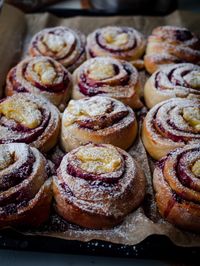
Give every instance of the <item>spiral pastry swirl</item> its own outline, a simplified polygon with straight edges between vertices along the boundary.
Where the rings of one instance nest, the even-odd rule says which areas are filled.
[[[191,100],[185,99],[177,98],[168,100],[156,105],[148,112],[146,116],[143,124],[142,135],[143,142],[147,150],[152,157],[156,159],[159,159],[164,156],[172,150],[181,147],[185,146],[186,144],[199,143],[200,141],[200,101],[196,100]]]
[[[34,94],[43,96],[49,100],[58,107],[63,110],[66,104],[70,97],[72,83],[70,74],[61,64],[57,62],[53,59],[48,57],[38,56],[33,58],[31,57],[27,58],[22,61],[16,66],[10,70],[7,77],[6,94],[9,96],[19,92],[29,92]]]
[[[129,27],[123,27],[110,26],[98,29],[88,35],[87,40],[87,44],[86,48],[87,52],[87,57],[90,58],[106,56],[112,57],[118,59],[129,61],[133,63],[137,68],[138,61],[143,55],[145,50],[146,42],[143,35],[139,32],[133,28]]]
[[[66,220],[84,227],[99,229],[112,227],[120,223],[126,215],[138,207],[144,197],[145,191],[145,178],[139,167],[130,155],[124,151],[111,145],[105,144],[98,145],[88,144],[75,149],[66,155],[65,155],[57,172],[57,176],[53,181],[53,191],[56,203],[55,207],[57,212]]]
[[[153,74],[147,81],[144,88],[144,96],[146,104],[149,108],[151,108],[158,103],[165,100],[178,97],[191,99],[192,98],[200,99],[200,66],[187,63],[181,64],[174,64],[164,67]]]
[[[147,70],[151,74],[157,70],[161,66],[164,64],[178,63],[182,63],[186,62],[200,65],[200,39],[196,35],[185,28],[173,26],[161,26],[154,29],[151,36],[150,34],[147,44],[146,54],[144,58],[144,63]]]
[[[31,145],[37,148],[43,152],[46,152],[52,148],[56,144],[60,129],[60,115],[58,109],[48,101],[47,101],[42,97],[36,96],[32,94],[26,93],[18,93],[11,96],[5,98],[0,101],[0,144],[16,142],[23,142]]]
[[[48,179],[47,162],[43,155],[38,150],[23,143],[12,143],[8,144],[0,144],[0,227],[20,225],[33,226],[38,226],[46,220],[49,215],[52,196],[51,187],[51,179]]]
[[[122,103],[114,99],[107,97],[93,96],[95,97],[80,99],[82,100],[71,100],[68,106],[65,110],[62,117],[61,138],[61,142],[63,147],[65,151],[69,151],[80,146],[89,142],[96,143],[106,143],[115,145],[121,148],[126,149],[131,146],[136,136],[137,132],[137,123],[135,115],[133,111],[130,107],[126,106]]]
[[[200,142],[196,145],[186,145],[185,147],[177,149],[171,152],[165,157],[159,161],[154,171],[153,178],[153,183],[155,191],[156,202],[161,215],[170,222],[185,229],[200,232]]]
[[[41,55],[50,57],[54,59],[60,63],[65,67],[71,72],[75,69],[85,60],[86,56],[85,47],[86,43],[86,39],[84,35],[78,31],[73,30],[69,28],[61,26],[56,27],[44,29],[37,33],[32,39],[29,46],[29,54],[32,56],[36,56]]]
[[[73,80],[74,84],[72,94],[72,99],[80,99],[84,97],[89,97],[97,95],[102,96],[109,96],[119,100],[133,108],[138,108],[142,107],[142,103],[140,100],[141,89],[139,81],[139,76],[137,71],[130,63],[107,57],[99,57],[90,59],[85,62],[78,68],[77,68],[73,74]]]

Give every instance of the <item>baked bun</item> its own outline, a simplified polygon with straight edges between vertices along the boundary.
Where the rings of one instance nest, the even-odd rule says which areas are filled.
[[[65,67],[72,73],[86,58],[85,47],[86,43],[86,39],[84,35],[78,31],[62,26],[57,26],[59,27],[47,28],[42,30],[35,35],[32,39],[29,46],[29,54],[32,56],[37,56],[39,55],[48,56],[54,59],[60,63]]]
[[[142,134],[142,138],[145,148],[154,159],[158,160],[169,153],[171,151],[177,148],[183,147],[187,144],[198,143],[200,142],[200,101],[196,100],[192,100],[177,98],[175,99],[171,99],[160,103],[154,106],[147,114],[145,118],[143,123]]]
[[[160,214],[171,223],[180,227],[184,229],[200,232],[200,142],[196,145],[187,145],[171,152],[165,157],[159,161],[154,171],[153,178],[153,184],[155,191],[156,202],[159,210]]]
[[[0,227],[13,226],[39,226],[48,219],[50,210],[52,196],[51,185],[52,181],[50,177],[48,180],[48,171],[47,169],[48,165],[46,160],[42,154],[36,149],[29,146],[23,143],[12,143],[8,144],[0,144]]]
[[[77,68],[73,74],[73,82],[74,84],[72,94],[72,99],[80,99],[85,97],[89,97],[97,95],[102,96],[109,96],[119,100],[133,108],[140,108],[143,106],[140,100],[141,92],[141,87],[139,81],[139,76],[137,71],[130,63],[107,57],[99,57],[90,59],[85,62],[78,68]]]
[[[87,53],[87,57],[89,58],[106,56],[128,61],[137,67],[141,68],[141,63],[143,67],[143,65],[140,59],[143,55],[145,51],[146,41],[143,35],[135,29],[130,27],[109,26],[104,28],[96,29],[95,31],[88,35],[87,40],[87,47],[86,45]]]
[[[29,144],[34,147],[38,148],[41,152],[46,152],[52,148],[57,142],[60,129],[60,114],[57,108],[48,101],[41,97],[28,93],[18,93],[3,99],[0,102],[0,144],[16,142],[21,142]]]
[[[156,104],[168,99],[178,97],[192,99],[192,98],[200,100],[200,66],[187,63],[181,64],[173,64],[163,67],[155,72],[147,81],[144,88],[144,94],[145,102],[148,108],[152,108]]]
[[[68,106],[65,110],[62,117],[61,138],[61,142],[63,149],[67,152],[71,150],[89,142],[96,143],[106,143],[115,145],[121,148],[126,149],[131,146],[137,134],[137,123],[135,115],[131,108],[116,100],[108,97],[93,96],[95,97],[80,99],[82,100],[71,100]]]
[[[9,96],[19,92],[28,92],[32,93],[36,95],[40,95],[45,97],[60,109],[63,110],[65,107],[70,97],[71,93],[72,82],[70,73],[59,63],[53,59],[48,57],[39,56],[35,57],[30,57],[23,60],[18,65],[11,69],[7,76],[6,93]]]
[[[76,149],[65,155],[57,172],[57,176],[53,181],[53,191],[56,204],[55,207],[58,214],[68,221],[84,227],[96,229],[110,228],[122,222],[126,215],[130,213],[140,205],[145,195],[145,179],[141,169],[129,154],[122,150],[111,145],[105,144],[93,145],[95,144],[87,144]]]
[[[154,29],[152,33],[148,38],[146,53],[144,60],[145,66],[148,72],[151,73],[155,72],[159,67],[166,64],[177,63],[182,63],[186,62],[196,64],[200,64],[200,39],[192,32],[185,28],[173,26],[161,26]]]

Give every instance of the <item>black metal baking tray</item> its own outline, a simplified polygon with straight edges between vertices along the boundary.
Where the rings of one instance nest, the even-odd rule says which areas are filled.
[[[25,235],[10,229],[5,229],[0,231],[0,249],[8,249],[28,251],[50,252],[59,253],[96,255],[120,257],[126,257],[148,259],[164,259],[170,261],[181,263],[182,262],[186,263],[187,262],[194,265],[194,262],[200,259],[200,247],[194,247],[190,248],[186,247],[181,247],[174,245],[168,237],[160,235],[151,235],[138,244],[133,246],[109,243],[104,241],[94,240],[87,242],[76,241],[59,239],[57,238],[42,236]],[[92,9],[91,10],[63,9],[55,9],[44,8],[36,11],[38,12],[50,12],[60,17],[85,16],[97,16],[128,15],[145,15],[144,11],[142,10],[136,13],[131,11],[111,12],[104,12]],[[168,10],[164,14],[160,13],[152,13],[147,15],[162,15],[170,13],[176,9],[177,5],[177,1],[171,1],[172,4]]]
[[[87,9],[83,9],[63,8],[53,8],[48,6],[38,9],[34,11],[38,13],[49,12],[59,17],[85,16],[116,16],[121,15],[125,16],[132,15],[143,15],[158,16],[162,16],[167,15],[174,11],[178,8],[178,5],[177,0],[171,0],[167,1],[159,0],[153,0],[155,1],[150,1],[146,4],[142,1],[137,1],[132,5],[128,8],[124,9],[120,8],[116,9],[110,9],[106,7],[105,9],[100,9],[92,7]]]
[[[180,262],[189,263],[194,266],[194,262],[200,260],[200,248],[198,247],[191,248],[181,247],[176,246],[165,236],[157,235],[153,235],[148,237],[144,240],[138,244],[133,246],[126,245],[114,244],[107,242],[94,240],[87,242],[74,241],[70,240],[66,240],[55,238],[50,237],[38,236],[24,235],[13,230],[9,229],[5,229],[0,232],[0,248],[4,249],[8,249],[28,251],[51,252],[57,253],[89,255],[111,256],[118,257],[128,257],[132,258],[153,259],[162,259],[175,262]]]

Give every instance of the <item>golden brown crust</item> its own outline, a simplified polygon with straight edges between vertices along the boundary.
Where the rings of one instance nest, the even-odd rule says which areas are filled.
[[[174,149],[185,146],[185,144],[193,143],[198,143],[200,138],[199,130],[195,123],[199,121],[195,117],[195,112],[199,113],[198,112],[199,108],[199,101],[195,100],[190,100],[178,98],[174,99],[171,99],[160,103],[154,106],[147,114],[144,120],[142,130],[142,139],[145,147],[148,152],[154,159],[158,160]],[[191,118],[187,116],[191,114]]]
[[[63,159],[59,168],[57,174],[53,181],[53,190],[56,203],[56,211],[66,220],[84,227],[96,229],[110,228],[120,223],[126,215],[139,206],[144,197],[145,191],[145,179],[143,174],[138,166],[129,154],[122,150],[111,145],[102,144],[98,145],[89,144],[80,147],[67,154]],[[99,153],[102,149],[106,149],[106,154],[102,157]],[[108,169],[104,170],[100,167],[109,167]],[[93,154],[90,153],[93,148],[95,149]],[[82,160],[79,157],[81,152]],[[83,161],[87,157],[88,161]],[[98,156],[100,157],[96,160]]]
[[[137,109],[142,107],[143,105],[140,99],[141,93],[141,87],[139,81],[139,76],[137,71],[129,62],[122,61],[107,57],[96,57],[88,60],[75,70],[73,74],[73,82],[74,84],[72,92],[72,99],[80,99],[86,97],[91,97],[96,95],[103,96],[108,96],[119,100],[133,108]]]
[[[0,227],[15,226],[38,227],[45,222],[49,218],[50,210],[52,199],[51,180],[47,180],[38,193],[34,199],[30,202],[30,206],[24,207],[26,208],[21,208],[19,212],[15,215],[12,215],[4,216],[3,219],[0,219]]]
[[[86,58],[86,54],[85,49],[86,39],[84,35],[78,31],[73,30],[69,28],[61,26],[56,27],[43,29],[39,32],[33,37],[29,46],[29,54],[32,56],[37,56],[39,55],[48,56],[54,59],[60,63],[64,66],[72,73]]]
[[[56,202],[55,209],[58,214],[69,222],[77,224],[83,227],[89,228],[96,229],[110,228],[117,224],[118,224],[122,221],[122,217],[117,219],[114,217],[103,215],[95,215],[95,214],[91,212],[89,213],[76,206],[74,206],[72,202],[68,201],[61,193],[59,186],[54,179],[53,187],[54,195],[55,199],[56,197]],[[63,206],[62,208],[60,207]]]
[[[43,96],[55,105],[61,110],[64,109],[70,97],[71,93],[72,82],[70,73],[59,63],[53,59],[48,57],[40,56],[35,57],[29,57],[20,62],[18,65],[11,69],[7,76],[6,89],[6,95],[9,96],[19,92],[27,92]]]
[[[186,62],[196,64],[200,64],[200,39],[193,33],[188,30],[189,29],[173,26],[161,26],[154,29],[151,36],[149,36],[147,45],[146,54],[144,58],[144,63],[146,68],[149,73],[153,73],[162,65],[174,63],[181,63]]]
[[[170,222],[182,228],[193,231],[200,232],[200,208],[199,177],[192,170],[192,166],[198,161],[200,162],[200,145],[189,145],[182,148],[176,150],[172,152],[166,157],[161,160],[156,167],[154,171],[153,178],[153,183],[155,191],[155,195],[158,208],[161,215]]]
[[[68,106],[64,112],[62,117],[61,136],[61,144],[65,151],[69,151],[81,145],[85,144],[89,142],[96,143],[105,143],[114,145],[124,149],[126,149],[131,146],[137,134],[137,122],[134,113],[131,108],[114,99],[107,97],[94,96],[92,97],[79,100],[75,101],[74,100],[70,101]]]
[[[1,168],[0,173],[0,227],[11,226],[38,226],[48,219],[50,210],[52,196],[51,185],[51,179],[48,179],[48,173],[47,169],[48,165],[46,160],[38,150],[22,143],[12,143],[8,144],[4,144],[0,145],[1,160],[0,165]]]

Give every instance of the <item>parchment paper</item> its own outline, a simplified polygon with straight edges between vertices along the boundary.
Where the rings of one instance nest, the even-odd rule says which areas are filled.
[[[33,35],[40,30],[44,28],[59,25],[65,25],[79,30],[87,34],[96,28],[108,25],[121,25],[134,27],[146,35],[150,34],[153,28],[160,25],[174,25],[185,26],[198,33],[200,23],[199,14],[183,12],[177,12],[165,17],[143,17],[139,16],[117,17],[78,17],[65,19],[61,19],[47,13],[43,14],[27,15],[25,16],[14,8],[5,4],[0,17],[0,32],[1,36],[0,53],[1,62],[0,67],[0,84],[2,92],[2,84],[5,82],[6,74],[10,66],[16,64],[16,55],[19,56],[20,46],[23,42],[23,48],[20,55],[19,60],[26,55],[27,45]],[[165,235],[169,237],[176,245],[188,247],[200,246],[200,235],[184,231],[177,228],[163,220],[159,215],[157,211],[154,199],[153,190],[151,181],[152,175],[150,168],[149,159],[146,153],[139,135],[136,141],[128,152],[142,165],[147,181],[147,193],[143,205],[128,216],[121,225],[109,230],[94,230],[82,229],[77,226],[69,224],[53,213],[52,214],[49,222],[37,231],[22,232],[28,234],[36,234],[72,240],[88,241],[94,239],[102,240],[120,244],[134,245],[140,242],[148,236],[154,234]],[[147,76],[143,70],[140,75],[143,84]],[[26,34],[23,37],[23,32],[26,26],[27,28]]]

